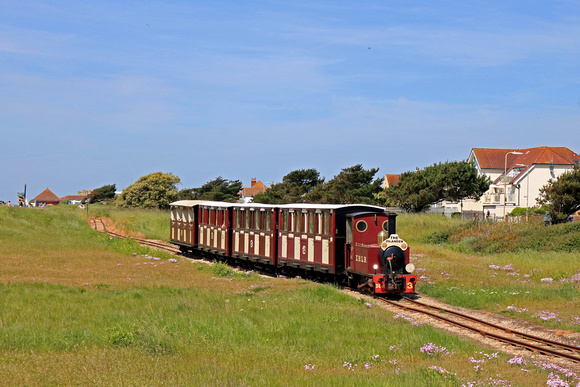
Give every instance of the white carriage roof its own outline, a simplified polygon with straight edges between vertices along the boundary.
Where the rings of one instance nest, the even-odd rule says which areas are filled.
[[[171,203],[172,206],[192,207],[198,205],[221,207],[257,208],[269,208],[292,209],[299,209],[310,210],[323,209],[334,210],[348,208],[365,208],[381,210],[385,211],[385,207],[363,204],[324,204],[302,203],[296,203],[279,205],[256,203],[233,203],[212,201],[196,200],[182,200]]]
[[[370,208],[381,210],[385,210],[385,208],[377,206],[364,204],[324,204],[302,203],[293,203],[291,204],[277,205],[278,208],[297,209],[330,209],[334,210],[338,209],[349,208],[361,207]]]
[[[177,206],[190,207],[201,204],[207,202],[203,200],[179,200],[181,201],[176,201],[169,204],[172,206]]]

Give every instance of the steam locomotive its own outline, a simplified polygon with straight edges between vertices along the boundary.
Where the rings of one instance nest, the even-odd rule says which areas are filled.
[[[373,294],[414,293],[418,276],[412,274],[415,268],[409,261],[409,249],[407,243],[396,234],[396,214],[387,212],[381,207],[358,204],[339,205],[302,203],[281,205],[250,204],[185,200],[171,203],[171,243],[178,245],[183,253],[192,253],[211,259],[225,260],[235,265],[248,266],[271,271],[284,275],[327,280],[345,284]]]

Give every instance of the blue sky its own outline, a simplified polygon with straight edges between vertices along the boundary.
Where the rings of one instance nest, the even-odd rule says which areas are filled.
[[[182,179],[181,189],[197,187],[218,176],[242,180],[247,186],[253,176],[265,182],[278,182],[291,170],[316,167],[327,180],[353,164],[380,169],[379,174],[398,173],[444,161],[466,159],[472,147],[509,148],[543,146],[565,146],[580,152],[580,1],[363,1],[169,1],[0,1],[0,200],[14,200],[26,182],[30,199],[48,187],[59,197],[113,183],[121,190],[152,171],[172,172]]]

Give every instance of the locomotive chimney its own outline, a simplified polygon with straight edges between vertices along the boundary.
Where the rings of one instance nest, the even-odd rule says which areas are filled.
[[[388,229],[389,235],[396,234],[396,218],[397,214],[393,213],[389,213],[388,216]]]
[[[256,178],[252,178],[251,181],[251,187],[253,187],[256,183],[257,182]]]

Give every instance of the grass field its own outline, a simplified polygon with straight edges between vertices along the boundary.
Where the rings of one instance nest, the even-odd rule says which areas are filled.
[[[512,358],[424,325],[418,325],[374,305],[349,297],[330,285],[315,284],[299,279],[264,278],[254,274],[237,273],[221,264],[211,266],[149,251],[128,240],[110,239],[91,230],[86,223],[86,213],[71,207],[58,206],[44,209],[0,208],[0,385],[154,385],[345,386],[357,385],[374,386],[544,385],[550,379],[574,380],[546,365],[535,364],[529,359],[527,365],[509,364]],[[427,265],[436,263],[437,251],[431,261],[421,258]],[[159,217],[143,212],[142,219]],[[120,217],[132,216],[122,211]]]
[[[580,224],[565,224],[548,227],[538,223],[507,225],[502,223],[496,224],[483,224],[465,223],[460,220],[422,214],[422,215],[400,215],[398,226],[400,236],[408,239],[420,279],[418,291],[454,305],[497,312],[549,326],[580,332],[580,246],[571,248],[559,248],[565,246],[575,246],[575,240],[580,237]],[[509,247],[502,248],[500,253],[483,252],[477,247],[484,244],[486,238],[494,238],[509,241]],[[473,235],[470,241],[465,241],[465,235]]]

